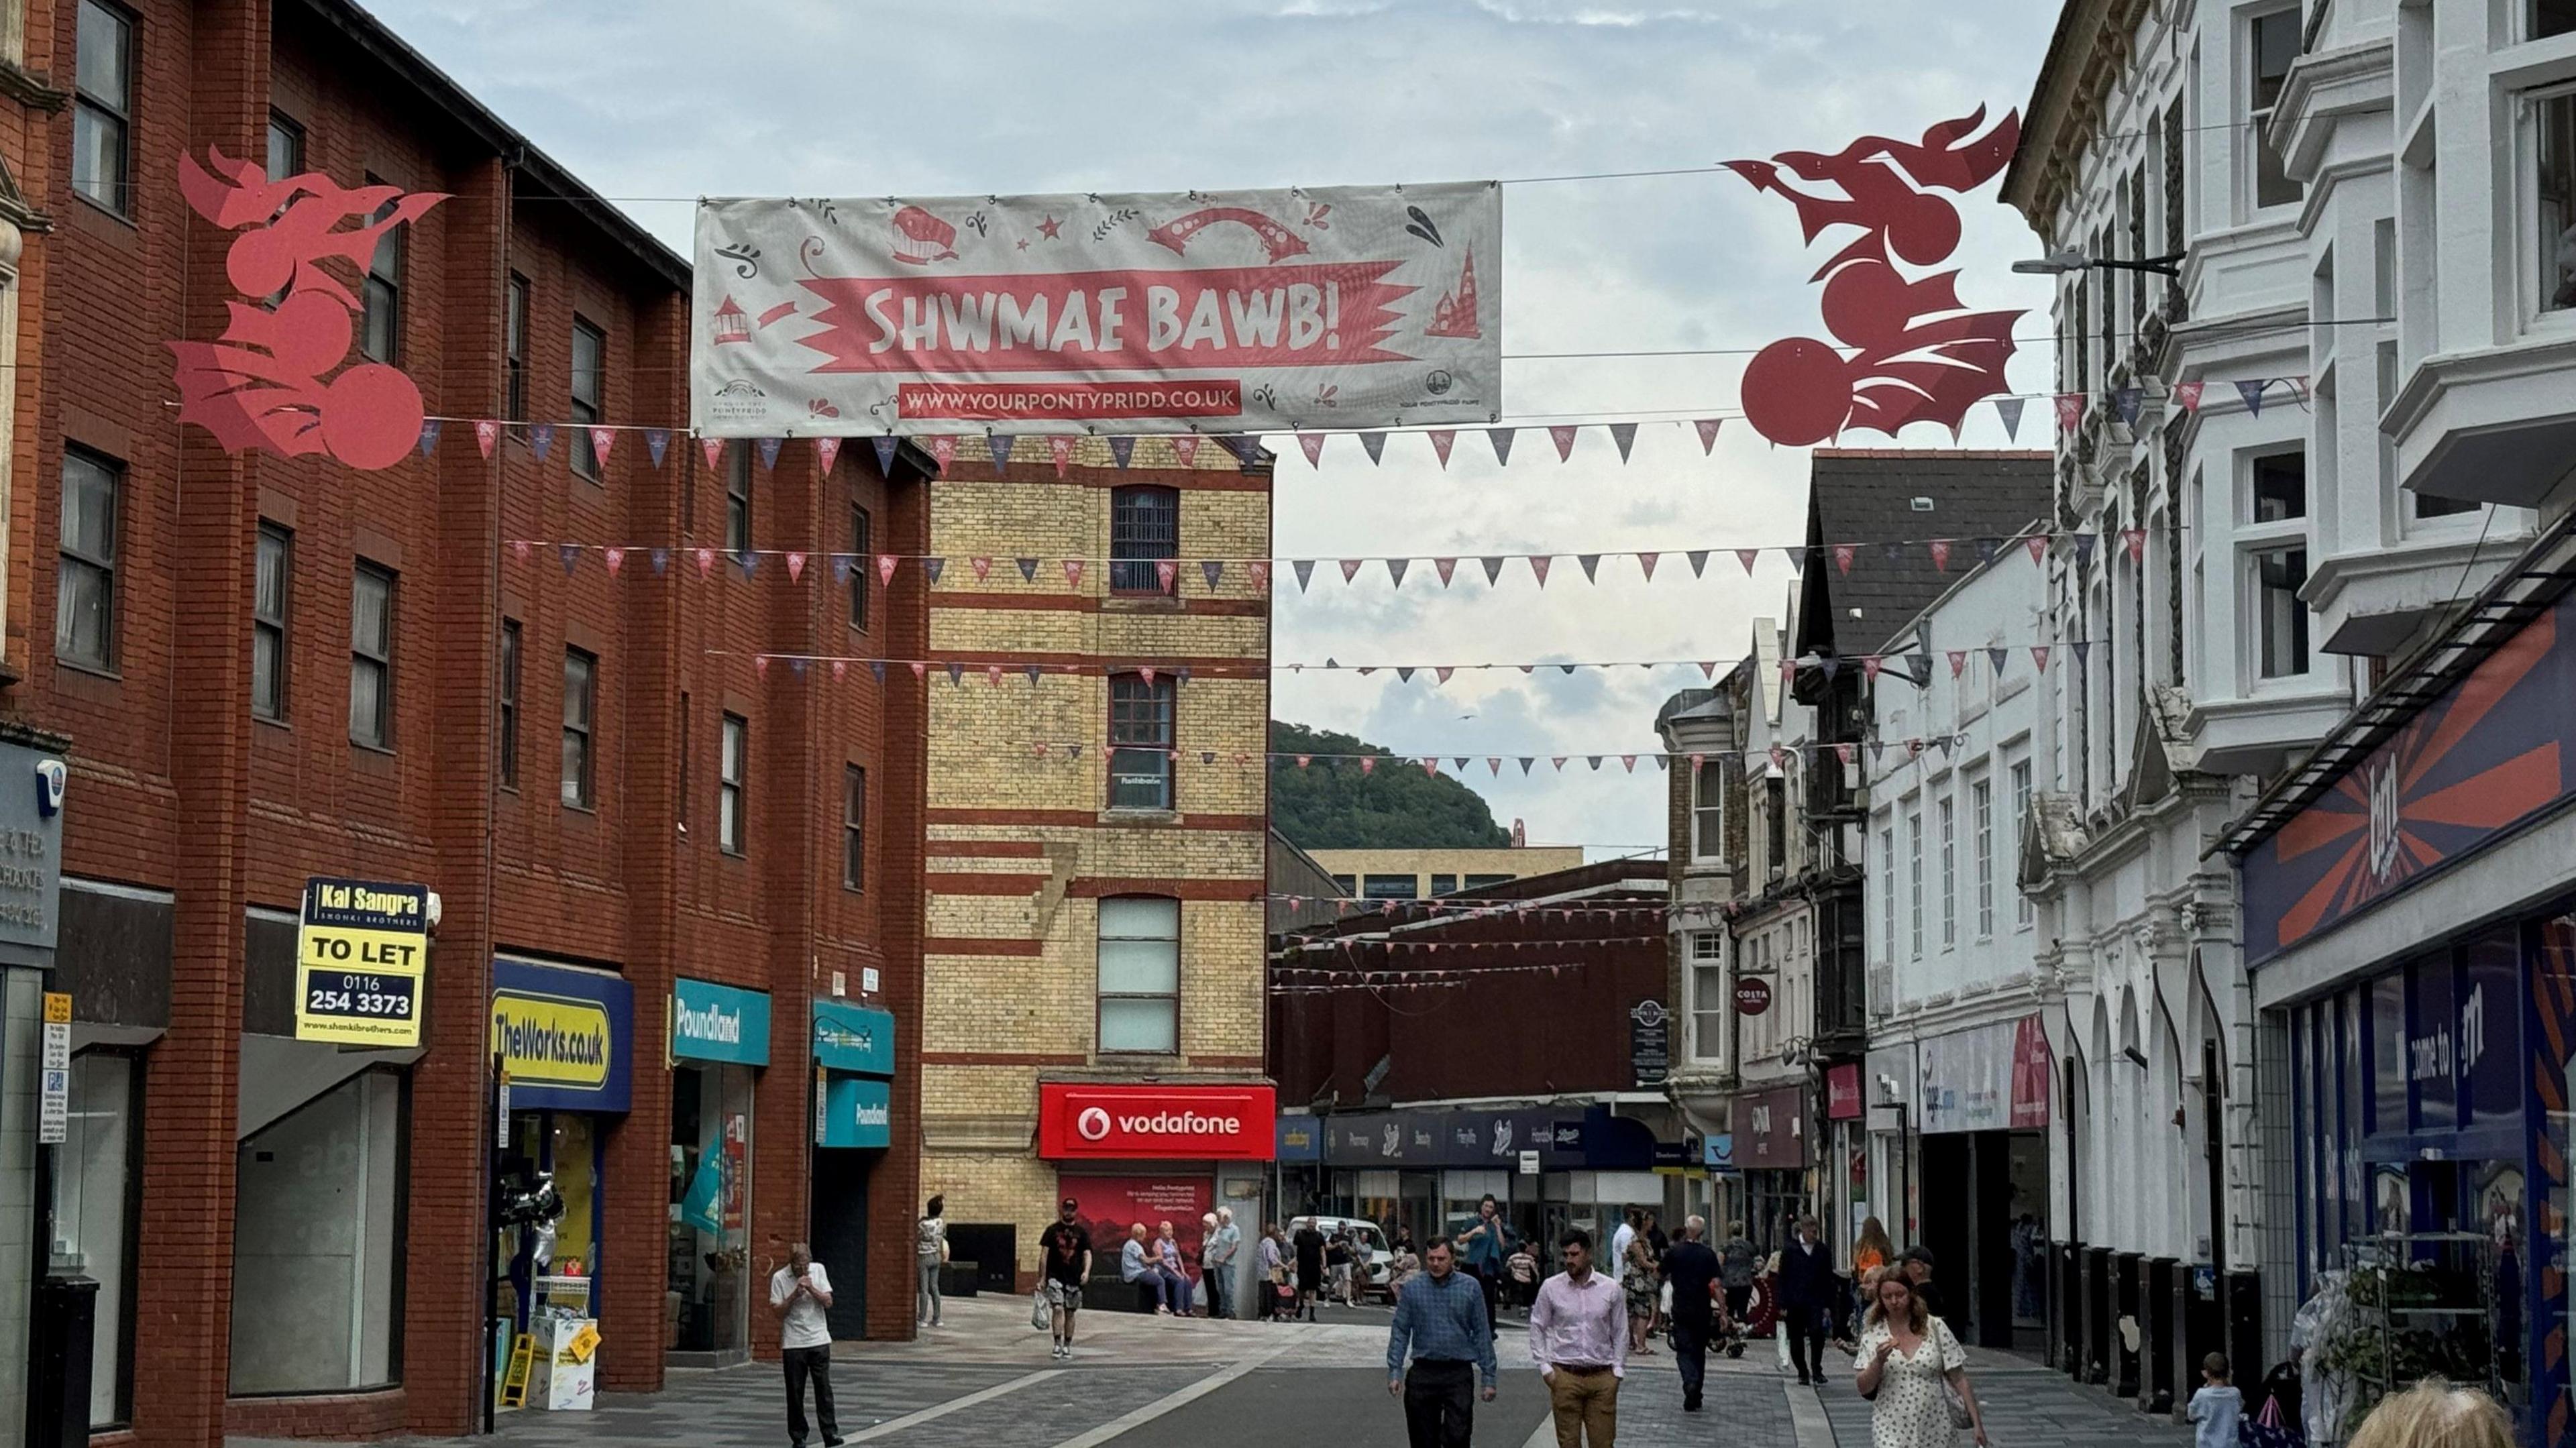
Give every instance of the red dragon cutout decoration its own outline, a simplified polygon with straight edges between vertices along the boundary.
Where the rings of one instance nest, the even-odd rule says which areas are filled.
[[[1739,160],[1723,163],[1762,191],[1784,195],[1796,208],[1808,243],[1833,226],[1859,227],[1863,234],[1836,254],[1810,279],[1825,282],[1821,315],[1840,345],[1805,337],[1776,340],[1751,359],[1740,390],[1748,425],[1777,445],[1804,446],[1824,442],[1849,427],[1894,434],[1908,422],[1945,423],[1956,436],[1969,405],[2006,391],[2003,374],[2020,311],[1967,312],[1955,295],[1956,268],[1909,281],[1897,263],[1923,269],[1948,259],[1962,237],[1958,210],[1938,192],[1966,193],[1996,176],[2010,160],[2019,139],[2018,114],[2012,111],[1981,137],[1974,134],[1986,115],[1982,106],[1968,116],[1931,126],[1918,144],[1867,135],[1835,155],[1786,151],[1767,161]],[[1797,189],[1782,172],[1839,190],[1840,196]]]
[[[390,186],[343,188],[316,172],[270,181],[261,165],[210,150],[213,172],[183,154],[179,188],[192,209],[219,228],[242,232],[226,253],[227,278],[245,298],[275,298],[274,304],[228,301],[229,322],[216,342],[172,341],[182,422],[204,426],[229,453],[263,450],[290,457],[324,453],[356,469],[384,469],[405,457],[420,437],[426,412],[418,388],[406,373],[391,365],[368,361],[322,376],[347,360],[360,301],[322,262],[339,260],[363,273],[383,236],[447,198],[443,193],[404,193]]]

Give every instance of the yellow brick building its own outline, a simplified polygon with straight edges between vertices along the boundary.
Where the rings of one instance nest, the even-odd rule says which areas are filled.
[[[1139,438],[1122,470],[1103,439],[1084,438],[1061,478],[1045,442],[1023,438],[999,477],[983,442],[965,440],[931,492],[931,552],[944,562],[930,594],[930,657],[969,662],[961,683],[930,673],[921,1190],[944,1195],[956,1256],[985,1264],[1008,1250],[1023,1290],[1035,1279],[1038,1237],[1064,1194],[1081,1198],[1113,1272],[1117,1245],[1104,1230],[1131,1217],[1169,1216],[1193,1239],[1199,1210],[1231,1199],[1243,1216],[1261,1168],[1169,1153],[1121,1159],[1041,1154],[1042,1088],[1130,1082],[1158,1093],[1151,1103],[1186,1109],[1218,1088],[1263,1083],[1269,622],[1267,592],[1250,563],[1270,555],[1271,458],[1206,442],[1187,463],[1166,438]],[[1213,585],[1201,561],[1223,561]]]

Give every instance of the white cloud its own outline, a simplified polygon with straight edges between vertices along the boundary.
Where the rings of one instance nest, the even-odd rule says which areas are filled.
[[[1996,115],[2025,101],[2057,10],[2049,0],[1623,3],[1619,0],[969,0],[934,7],[797,0],[755,17],[678,0],[528,5],[500,0],[374,0],[389,24],[577,174],[612,198],[732,194],[932,194],[1348,183],[1711,167],[1707,174],[1517,186],[1506,193],[1505,348],[1514,353],[1749,347],[1822,329],[1809,276],[1829,248],[1803,249],[1792,211],[1712,164],[1794,148],[1833,150],[1863,131],[1906,137],[1982,102]],[[1446,591],[1423,561],[1396,593],[1375,564],[1347,588],[1329,561],[1303,596],[1284,567],[1274,584],[1277,657],[1402,662],[1736,657],[1756,615],[1779,617],[1790,579],[1776,554],[1750,579],[1724,550],[1694,579],[1681,551],[1801,542],[1805,460],[1729,423],[1710,458],[1682,420],[1642,427],[1629,467],[1597,430],[1560,466],[1543,429],[1521,431],[1507,470],[1469,433],[1444,473],[1420,437],[1395,437],[1377,468],[1350,438],[1333,439],[1320,473],[1283,437],[1276,508],[1279,553],[1302,556],[1668,549],[1651,585],[1618,558],[1589,586],[1569,555],[1541,592],[1516,560],[1492,588],[1469,560]],[[1537,839],[1631,848],[1663,839],[1663,777],[1650,764],[1519,768],[1507,756],[1651,751],[1653,710],[1699,670],[1459,673],[1448,686],[1312,672],[1279,677],[1275,716],[1359,733],[1394,749],[1471,756],[1470,782]],[[1732,411],[1744,353],[1510,362],[1505,384],[1515,417]],[[1990,192],[1965,204],[1962,293],[1971,306],[2046,306],[2046,288],[2004,270],[2036,243]],[[692,219],[687,201],[635,201],[628,208],[670,243],[685,248]],[[2029,343],[2010,374],[2023,392],[2047,386],[2048,346]],[[2001,430],[1982,408],[1962,441],[2003,446]],[[1947,433],[1918,427],[1904,445],[1947,446]],[[2045,407],[2034,407],[2021,440],[2044,441]]]

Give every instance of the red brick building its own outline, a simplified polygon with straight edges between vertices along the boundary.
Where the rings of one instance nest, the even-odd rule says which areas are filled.
[[[632,431],[595,467],[581,424],[684,424],[688,264],[584,187],[358,8],[337,0],[47,0],[27,15],[27,67],[72,89],[20,184],[52,224],[25,259],[19,378],[5,714],[70,741],[56,988],[75,996],[74,1135],[53,1161],[53,1268],[101,1280],[91,1421],[146,1445],[211,1445],[230,1432],[330,1437],[462,1432],[479,1414],[491,1318],[551,1296],[589,1299],[601,1388],[655,1388],[666,1366],[776,1351],[764,1286],[787,1241],[812,1237],[836,1276],[840,1335],[908,1335],[916,1139],[924,692],[911,673],[756,668],[759,653],[921,657],[927,624],[917,583],[825,564],[835,550],[925,551],[927,457],[851,448],[826,476],[802,443],[765,470],[742,445],[713,467],[683,434],[657,465]],[[228,320],[227,233],[196,217],[177,190],[176,161],[213,150],[357,184],[450,194],[342,281],[366,301],[353,348],[402,367],[446,426],[437,443],[382,471],[225,450],[177,420],[170,340],[215,338]],[[308,876],[419,881],[440,897],[420,1051],[355,1053],[294,1039],[295,914]],[[890,1150],[816,1147],[816,1003],[891,1011]],[[506,1148],[492,1091],[496,1017],[600,1031],[599,1080],[518,1064]],[[543,1262],[486,1226],[498,1169],[550,1173],[567,1207]],[[699,1050],[673,1003],[770,1028]],[[543,459],[527,426],[478,449],[472,418],[560,424]],[[672,1207],[706,1187],[713,1233],[673,1227]],[[753,549],[812,550],[800,579]]]

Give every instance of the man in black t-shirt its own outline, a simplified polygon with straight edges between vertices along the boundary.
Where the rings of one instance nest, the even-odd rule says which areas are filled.
[[[1082,1288],[1092,1266],[1093,1245],[1087,1228],[1078,1221],[1078,1202],[1069,1196],[1060,1202],[1059,1219],[1040,1233],[1042,1292],[1049,1304],[1053,1338],[1052,1357],[1062,1360],[1072,1358],[1076,1315],[1080,1307]]]
[[[1296,1267],[1298,1309],[1308,1321],[1315,1320],[1314,1307],[1323,1292],[1326,1248],[1326,1239],[1310,1217],[1297,1227],[1292,1238]]]
[[[1701,1411],[1706,1352],[1712,1335],[1714,1295],[1722,1270],[1718,1256],[1704,1243],[1705,1220],[1692,1215],[1684,1220],[1681,1236],[1670,1243],[1663,1257],[1663,1273],[1672,1293],[1671,1338],[1683,1391],[1683,1409],[1687,1412]]]

